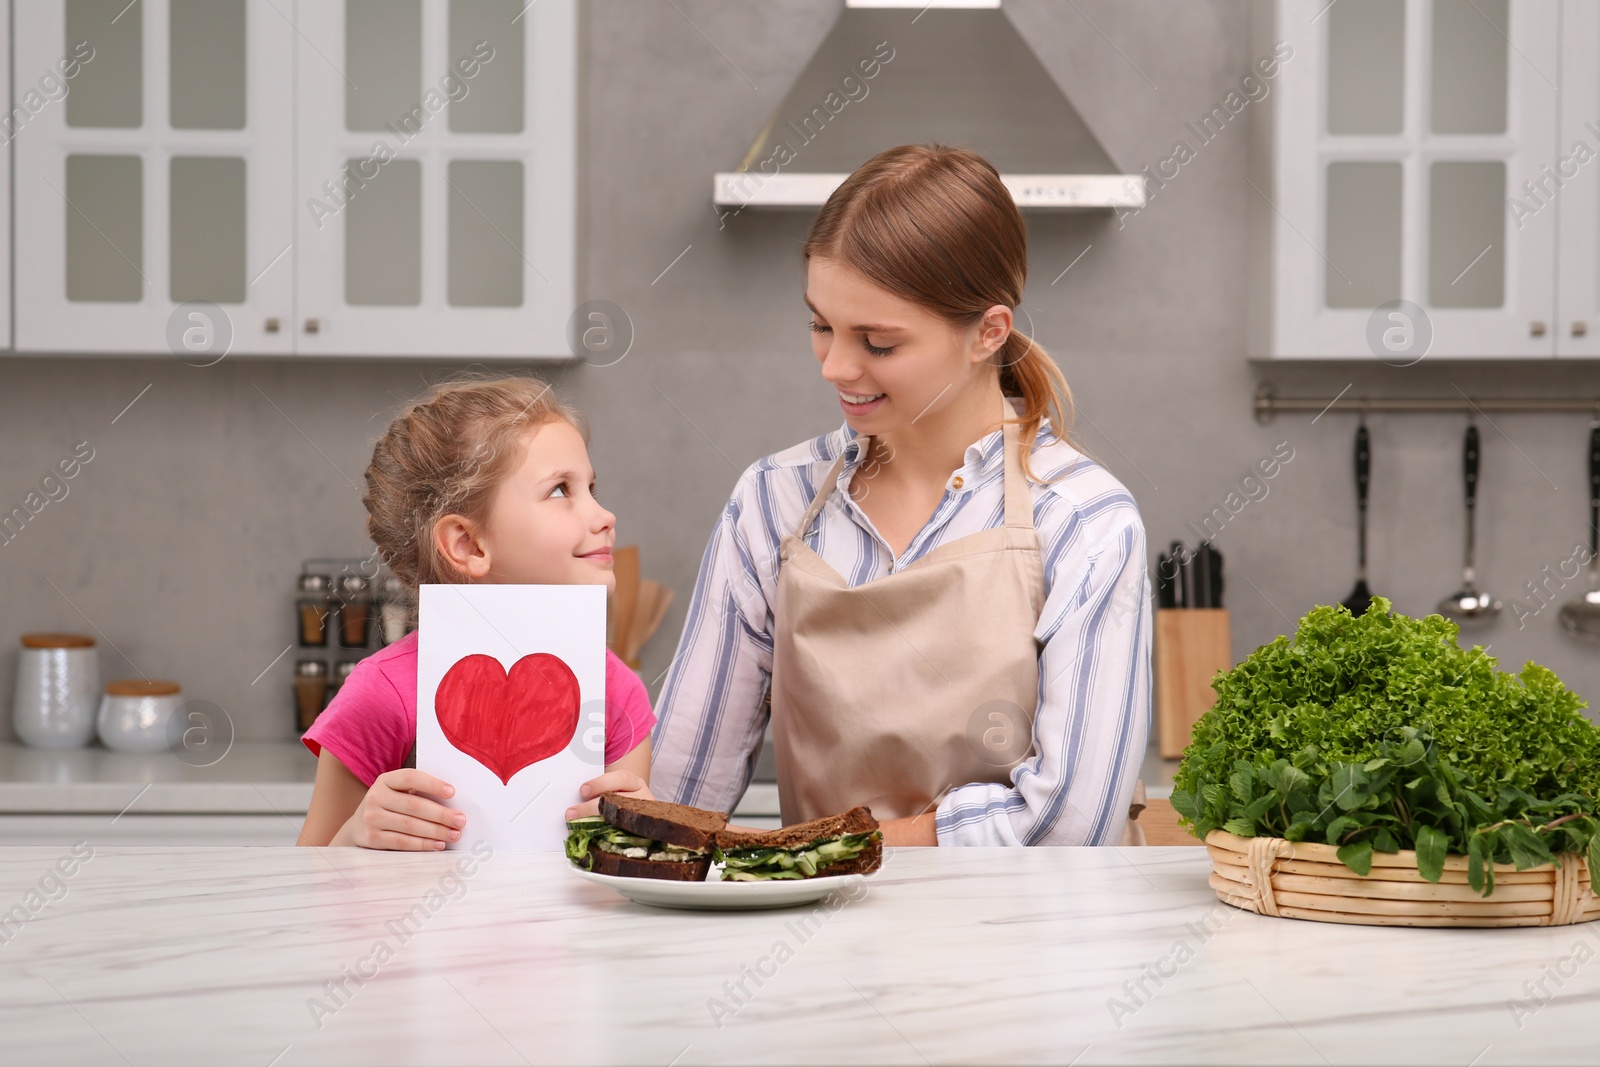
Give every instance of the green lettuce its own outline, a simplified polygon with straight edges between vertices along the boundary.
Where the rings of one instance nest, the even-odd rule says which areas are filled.
[[[1198,838],[1217,828],[1242,837],[1267,836],[1337,845],[1339,858],[1355,873],[1369,874],[1373,853],[1415,849],[1419,874],[1437,883],[1447,855],[1467,855],[1469,885],[1486,897],[1494,890],[1492,863],[1513,863],[1518,870],[1553,861],[1564,851],[1586,856],[1592,885],[1600,885],[1600,731],[1581,711],[1587,705],[1549,670],[1530,661],[1518,676],[1503,672],[1481,646],[1461,649],[1456,624],[1437,614],[1418,619],[1391,612],[1391,603],[1379,596],[1359,618],[1342,607],[1318,606],[1303,618],[1293,639],[1280,636],[1213,680],[1216,703],[1197,723],[1176,775],[1170,802]]]

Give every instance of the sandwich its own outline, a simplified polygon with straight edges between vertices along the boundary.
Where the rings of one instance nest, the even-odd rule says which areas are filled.
[[[712,861],[715,834],[727,825],[728,813],[605,792],[600,798],[599,815],[569,820],[565,849],[567,857],[580,867],[601,874],[680,881],[702,881],[707,878]]]
[[[748,832],[721,828],[714,835],[715,858],[724,864],[722,880],[751,881],[806,878],[872,872],[882,866],[882,835],[879,824],[866,807],[858,806],[847,812],[764,832]]]

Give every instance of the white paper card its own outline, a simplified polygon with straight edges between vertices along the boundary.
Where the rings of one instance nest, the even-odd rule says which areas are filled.
[[[444,803],[466,813],[467,823],[456,849],[484,841],[497,850],[560,851],[566,835],[565,808],[579,802],[578,786],[603,772],[604,752],[606,649],[606,586],[599,585],[441,585],[420,586],[416,767],[454,786],[456,793]]]

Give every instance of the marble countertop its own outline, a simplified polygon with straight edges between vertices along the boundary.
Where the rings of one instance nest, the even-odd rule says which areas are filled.
[[[672,1067],[706,1063],[1024,1063],[1411,1064],[1595,1063],[1599,924],[1556,928],[1440,930],[1346,926],[1261,917],[1220,904],[1206,885],[1207,857],[1201,848],[895,849],[855,899],[773,912],[695,913],[647,909],[572,875],[558,853],[385,853],[353,849],[96,847],[91,841],[77,850],[26,847],[0,851],[0,947],[0,1025],[7,1062],[230,1063],[258,1064],[619,1063]]]

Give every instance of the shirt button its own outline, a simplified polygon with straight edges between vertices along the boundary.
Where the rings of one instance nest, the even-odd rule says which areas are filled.
[[[962,476],[958,475],[953,477],[951,484],[952,488],[959,490],[964,486],[964,480]]]

